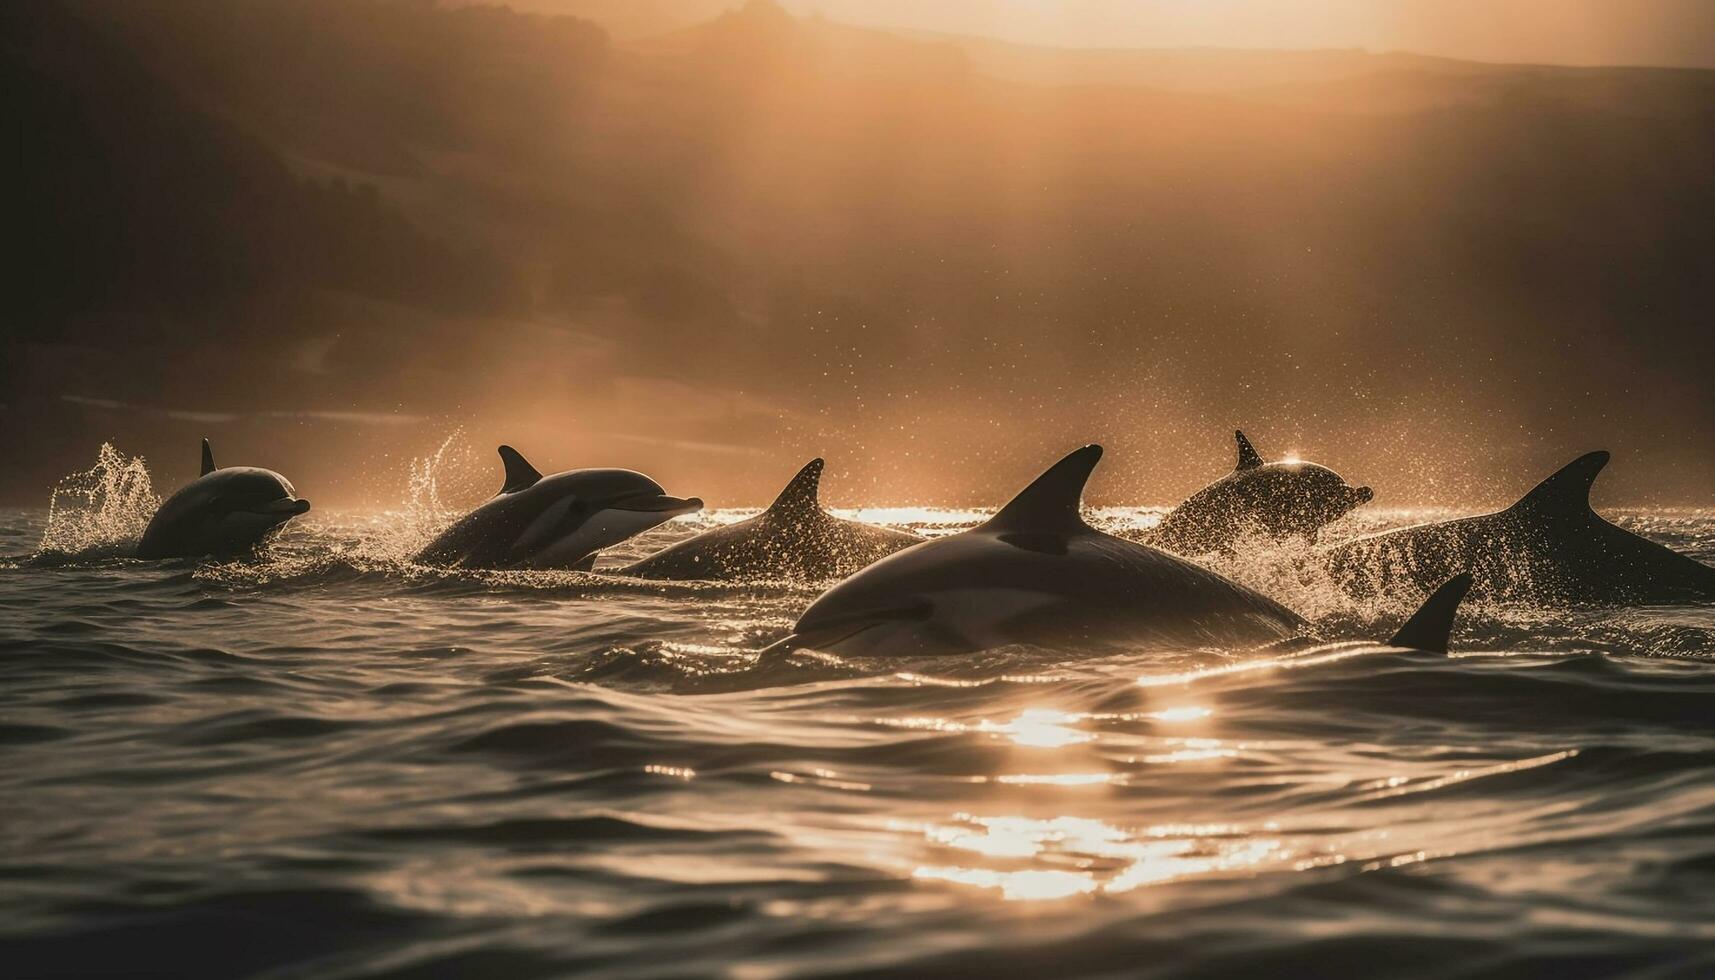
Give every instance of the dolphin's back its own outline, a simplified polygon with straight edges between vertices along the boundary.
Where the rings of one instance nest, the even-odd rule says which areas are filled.
[[[1189,561],[1094,530],[1081,518],[1081,491],[1102,454],[1100,445],[1081,446],[1049,467],[983,524],[970,530],[918,544],[877,562],[824,593],[806,609],[786,643],[852,654],[918,655],[963,653],[1016,643],[1064,647],[1257,643],[1283,639],[1302,631],[1305,622],[1276,602]]]
[[[1191,646],[1265,643],[1296,635],[1306,627],[1303,620],[1273,600],[1196,564],[1158,550],[1091,530],[1067,535],[1031,536],[976,532],[930,541],[879,561],[816,600],[800,619],[796,631],[810,636],[831,621],[849,617],[852,610],[872,610],[887,616],[920,602],[926,629],[938,630],[948,650],[1018,643],[1048,646],[1102,644]],[[963,627],[950,627],[943,619],[957,615],[968,620]]]
[[[1276,601],[1207,568],[1160,550],[1096,532],[1071,540],[1068,553],[1077,572],[1067,576],[1067,599],[1074,607],[1107,607],[1119,631],[1127,637],[1152,636],[1183,642],[1240,643],[1270,642],[1299,634],[1308,627],[1304,620]]]
[[[1595,514],[1588,499],[1593,482],[1610,457],[1605,451],[1579,457],[1543,481],[1512,506],[1496,513],[1382,532],[1335,547],[1325,554],[1330,566],[1347,592],[1363,597],[1409,584],[1426,593],[1456,574],[1471,572],[1474,593],[1489,599],[1556,604],[1664,604],[1715,601],[1715,569],[1620,527]]]
[[[491,499],[455,521],[420,550],[415,559],[420,562],[435,565],[462,565],[472,567],[497,567],[509,560],[514,542],[553,500],[548,494],[533,494],[525,490],[503,494]]]
[[[769,511],[745,520],[701,533],[618,570],[618,574],[651,579],[762,580],[771,579],[810,582],[825,581],[854,573],[873,562],[924,540],[915,534],[838,518],[822,513],[791,519]]]
[[[922,541],[917,535],[833,517],[820,507],[818,485],[826,463],[816,457],[799,470],[767,509],[755,516],[724,527],[710,529],[618,570],[618,574],[648,579],[762,580],[823,581],[848,575],[881,558]]]

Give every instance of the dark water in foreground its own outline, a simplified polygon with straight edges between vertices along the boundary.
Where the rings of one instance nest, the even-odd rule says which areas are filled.
[[[1004,650],[959,662],[849,663],[803,659],[757,669],[749,652],[782,634],[814,587],[649,585],[566,574],[445,574],[409,567],[392,520],[310,514],[261,564],[154,564],[98,557],[0,562],[0,967],[5,976],[410,977],[912,975],[978,976],[1715,977],[1715,609],[1590,612],[1466,609],[1452,658],[1367,652],[1355,645],[1272,668],[1184,673],[1252,662],[1242,651],[1144,651],[1092,661],[1053,651]],[[1280,554],[1228,569],[1312,616],[1336,639],[1386,636],[1406,606],[1352,607]],[[1715,562],[1715,514],[1631,515],[1630,526]],[[0,513],[0,555],[34,551],[45,515]],[[678,522],[613,557],[639,555],[696,527]]]

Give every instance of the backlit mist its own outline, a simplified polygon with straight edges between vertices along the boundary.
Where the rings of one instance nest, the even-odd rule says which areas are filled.
[[[1111,455],[1091,489],[1094,502],[1169,503],[1232,467],[1230,430],[1242,425],[1267,453],[1302,452],[1380,490],[1377,505],[1508,502],[1565,460],[1593,448],[1616,453],[1598,498],[1644,504],[1715,503],[1715,322],[1715,72],[1675,66],[1715,65],[1711,7],[1689,2],[1473,4],[1209,2],[658,3],[533,0],[525,7],[347,0],[123,3],[8,4],[0,62],[22,134],[7,162],[17,202],[0,423],[0,498],[38,505],[58,475],[88,465],[103,440],[147,457],[164,486],[194,475],[202,435],[234,463],[264,460],[328,506],[395,506],[407,464],[461,426],[474,445],[515,444],[543,467],[633,466],[722,507],[765,503],[806,458],[827,456],[830,505],[993,504],[1065,448],[1100,440]]]

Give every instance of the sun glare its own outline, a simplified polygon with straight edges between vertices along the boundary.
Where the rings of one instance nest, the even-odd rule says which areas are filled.
[[[1099,820],[1067,816],[1045,819],[1012,816],[986,817],[959,814],[953,823],[929,825],[923,832],[929,843],[998,861],[1040,860],[1079,866],[1083,870],[1069,871],[1059,868],[992,868],[953,863],[928,863],[915,868],[913,877],[998,890],[1006,900],[1048,900],[1095,893],[1117,894],[1152,885],[1189,878],[1246,873],[1276,863],[1294,867],[1303,856],[1276,837],[1256,837],[1229,825],[1166,825],[1127,829]],[[1332,856],[1320,855],[1310,864],[1321,867]]]
[[[1081,716],[1054,709],[1034,708],[1025,710],[1012,721],[1000,724],[984,721],[979,725],[978,730],[1004,736],[1018,746],[1038,748],[1057,748],[1093,741],[1096,735],[1071,727],[1081,720]]]
[[[1164,709],[1159,711],[1146,713],[1145,717],[1158,721],[1172,723],[1178,723],[1196,721],[1210,717],[1213,713],[1211,709],[1202,706],[1188,705]]]
[[[1061,871],[997,871],[991,869],[925,866],[917,869],[912,876],[924,880],[937,880],[999,890],[1003,898],[1010,901],[1031,900],[1039,901],[1060,899],[1093,893],[1098,885],[1087,873]]]

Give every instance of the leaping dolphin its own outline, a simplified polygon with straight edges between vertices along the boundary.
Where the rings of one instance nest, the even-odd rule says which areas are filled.
[[[575,469],[544,477],[512,447],[502,445],[498,451],[505,468],[505,482],[498,494],[448,527],[417,554],[416,560],[426,564],[480,568],[590,569],[600,551],[673,518],[700,510],[701,499],[669,497],[657,482],[640,473],[623,469]]]
[[[834,517],[822,509],[817,496],[825,461],[817,457],[804,466],[764,512],[745,520],[704,532],[618,570],[617,574],[653,579],[758,580],[823,581],[848,575],[879,559],[925,540],[916,534]]]
[[[1493,600],[1556,604],[1646,605],[1715,602],[1715,569],[1623,529],[1596,515],[1589,502],[1590,489],[1611,455],[1600,450],[1581,456],[1546,479],[1511,507],[1496,513],[1393,530],[1361,538],[1326,550],[1324,557],[1346,591],[1360,598],[1407,583],[1425,591],[1452,572],[1471,571],[1477,594]]]
[[[1236,467],[1231,473],[1199,491],[1166,516],[1149,539],[1150,544],[1181,554],[1196,555],[1230,550],[1237,537],[1251,528],[1275,538],[1306,537],[1314,540],[1321,528],[1374,498],[1369,486],[1350,487],[1335,471],[1314,463],[1295,460],[1265,462],[1241,430],[1234,430],[1239,452]]]
[[[278,472],[254,467],[216,467],[209,441],[202,439],[201,476],[174,493],[154,514],[138,546],[138,556],[147,559],[208,556],[227,557],[248,554],[293,518],[310,510],[310,501],[298,498],[291,483]]]
[[[1267,597],[1179,557],[1094,530],[1080,515],[1081,491],[1102,453],[1101,446],[1089,445],[1073,452],[1048,469],[986,523],[968,531],[923,542],[876,562],[825,592],[804,611],[791,635],[770,649],[776,652],[803,647],[845,655],[907,656],[964,653],[1015,643],[1040,645],[1167,644],[1178,646],[1260,644],[1299,636],[1307,627],[1300,617]]]

